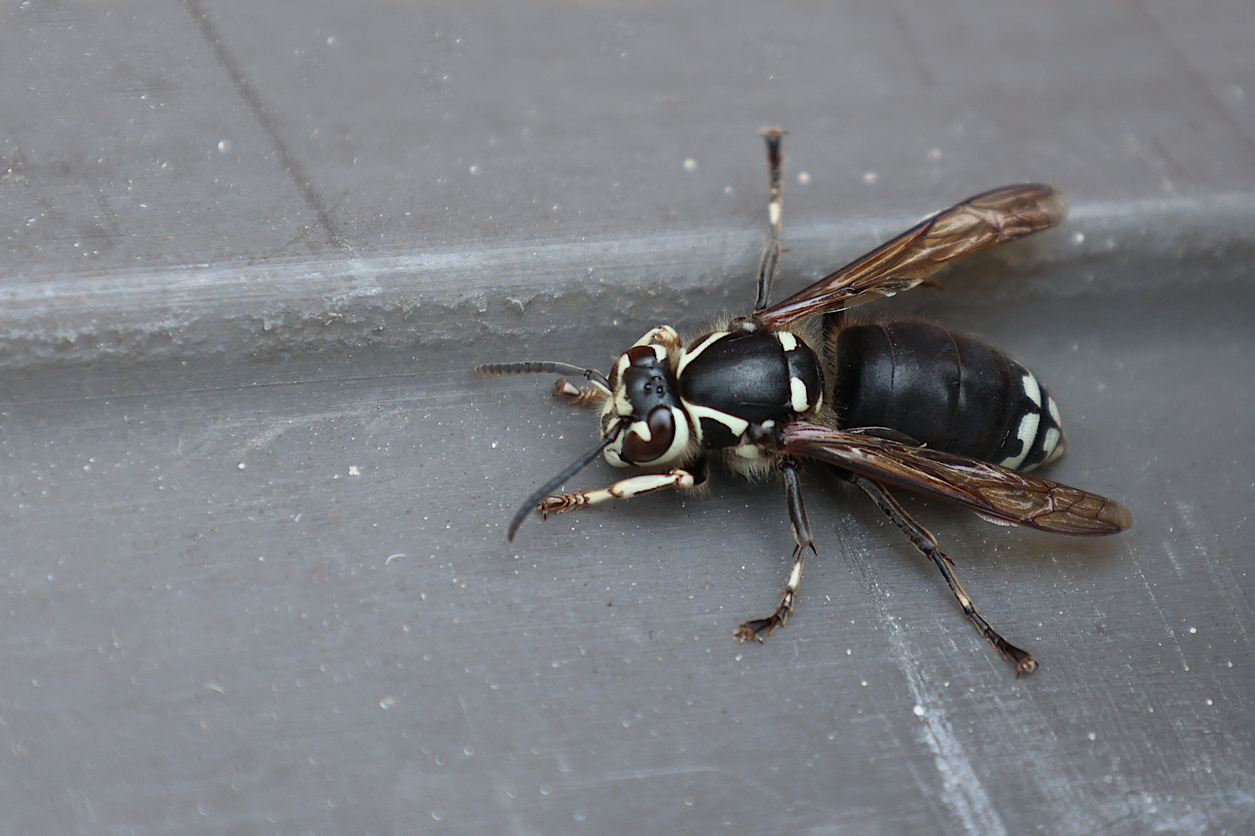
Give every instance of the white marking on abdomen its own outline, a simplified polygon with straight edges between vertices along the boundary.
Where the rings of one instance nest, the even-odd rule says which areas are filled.
[[[1049,427],[1046,432],[1043,444],[1043,448],[1046,453],[1043,463],[1051,461],[1054,458],[1058,443],[1062,436],[1060,430],[1054,427]]]
[[[1024,393],[1036,406],[1042,407],[1040,386],[1033,375],[1030,373],[1026,372],[1022,379],[1022,385]]]
[[[1036,412],[1031,412],[1023,415],[1015,436],[1022,442],[1022,451],[1015,456],[1004,460],[1001,464],[1006,467],[1016,469],[1020,466],[1030,451],[1040,423],[1040,415]]]
[[[1046,405],[1049,414],[1057,426],[1058,424],[1061,428],[1061,420],[1057,405],[1053,398],[1047,395],[1046,400]]]

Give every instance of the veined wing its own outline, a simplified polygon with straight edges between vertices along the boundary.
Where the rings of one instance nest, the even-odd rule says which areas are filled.
[[[782,453],[818,459],[880,482],[958,505],[999,520],[1051,532],[1074,535],[1098,535],[1115,533],[1129,528],[1133,521],[1130,512],[1118,502],[1087,492],[987,462],[917,446],[876,434],[876,430],[836,430],[807,421],[790,422],[784,429]]]
[[[747,318],[767,327],[779,327],[809,316],[851,308],[881,296],[890,296],[913,287],[947,263],[995,245],[1054,226],[1066,216],[1067,202],[1062,192],[1041,184],[1022,184],[999,188],[979,194],[926,219],[916,226],[796,294]]]

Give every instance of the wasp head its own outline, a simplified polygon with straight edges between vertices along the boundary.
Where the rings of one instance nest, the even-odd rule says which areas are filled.
[[[670,326],[661,326],[650,331],[616,361],[608,380],[612,393],[603,409],[601,420],[602,435],[607,437],[615,425],[626,429],[604,449],[605,460],[616,466],[669,464],[686,457],[694,443],[689,420],[682,403],[674,370],[684,350],[678,336]]]

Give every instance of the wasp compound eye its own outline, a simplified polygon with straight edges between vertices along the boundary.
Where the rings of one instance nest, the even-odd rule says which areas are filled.
[[[627,432],[620,455],[624,461],[634,464],[646,464],[659,458],[669,450],[675,438],[676,429],[673,413],[669,407],[659,406],[651,410],[646,421],[633,423]],[[648,432],[648,437],[643,436],[643,432]]]
[[[626,353],[631,366],[641,368],[651,368],[658,364],[658,359],[651,345],[639,345],[631,348]]]

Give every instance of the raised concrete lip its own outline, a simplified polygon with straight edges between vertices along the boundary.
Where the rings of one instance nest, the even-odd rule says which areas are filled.
[[[0,369],[23,370],[50,364],[78,365],[113,358],[132,362],[175,360],[206,356],[259,355],[316,346],[465,343],[474,337],[464,317],[450,317],[455,312],[469,313],[485,328],[528,329],[521,316],[533,300],[576,293],[591,301],[629,290],[678,299],[709,287],[723,275],[749,274],[759,246],[759,230],[724,228],[644,235],[531,241],[473,249],[462,247],[383,256],[280,260],[257,263],[192,265],[180,269],[134,270],[32,277],[0,288]],[[1084,264],[1106,258],[1152,258],[1161,264],[1207,258],[1220,261],[1232,247],[1255,247],[1255,194],[1235,193],[1192,197],[1175,196],[1119,202],[1076,202],[1062,228],[997,251],[1002,259],[1010,253],[1018,265],[1076,262],[1063,284],[1053,277],[1050,294],[1124,291],[1119,271],[1086,270]],[[850,256],[916,221],[917,217],[895,216],[792,225],[787,232],[788,276],[831,269],[833,251]],[[1002,295],[1044,291],[1023,282],[1008,282],[998,290]],[[1160,284],[1179,280],[1179,271],[1159,269],[1144,280]],[[1154,289],[1144,282],[1129,291]]]

